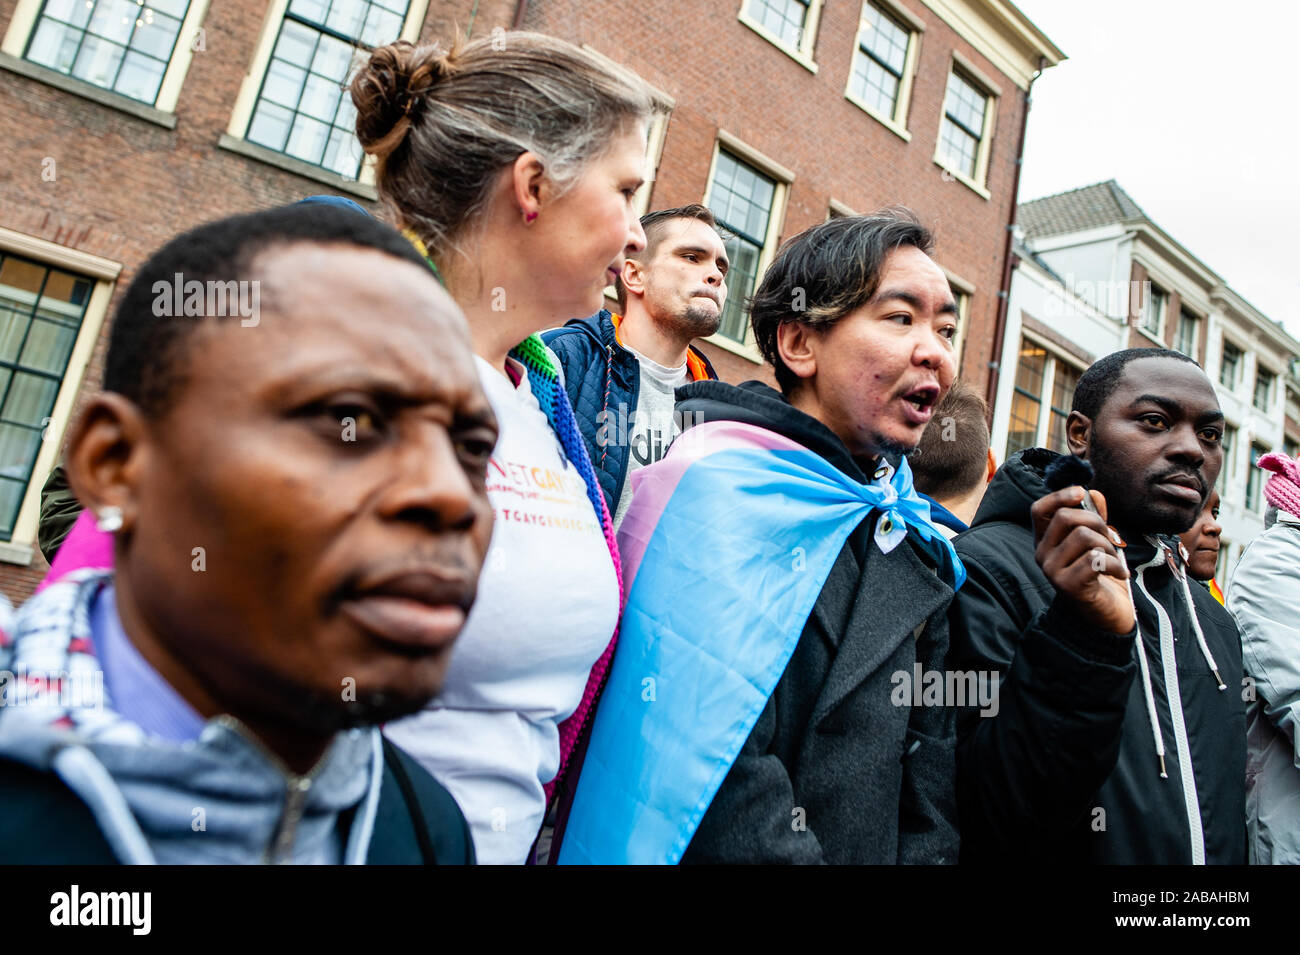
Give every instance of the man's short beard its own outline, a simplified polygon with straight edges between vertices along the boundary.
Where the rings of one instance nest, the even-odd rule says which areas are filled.
[[[688,334],[693,338],[700,338],[707,337],[717,332],[721,322],[721,309],[712,309],[707,306],[702,306],[692,300],[686,307],[678,321],[679,327],[684,334]]]

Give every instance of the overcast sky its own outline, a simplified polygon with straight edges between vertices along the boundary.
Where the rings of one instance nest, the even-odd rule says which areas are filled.
[[[1115,178],[1147,215],[1269,318],[1282,321],[1292,335],[1300,339],[1300,83],[1296,71],[1296,46],[1300,39],[1300,5],[1289,0],[1238,0],[1230,4],[1185,0],[1015,0],[1016,4],[1069,58],[1044,72],[1033,87],[1019,197],[1020,202]]]

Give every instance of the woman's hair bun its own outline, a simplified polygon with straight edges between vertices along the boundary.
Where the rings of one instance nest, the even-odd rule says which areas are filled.
[[[432,89],[452,71],[450,56],[433,45],[417,46],[409,41],[400,40],[374,49],[366,65],[357,72],[350,86],[351,97],[356,108],[356,132],[362,148],[382,161],[400,145]]]

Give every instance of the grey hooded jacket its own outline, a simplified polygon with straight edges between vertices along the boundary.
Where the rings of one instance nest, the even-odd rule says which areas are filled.
[[[1247,821],[1251,864],[1300,864],[1300,518],[1279,510],[1277,522],[1249,544],[1238,565],[1228,591],[1226,605],[1236,618],[1241,632],[1244,668],[1254,684],[1255,698],[1247,707]]]

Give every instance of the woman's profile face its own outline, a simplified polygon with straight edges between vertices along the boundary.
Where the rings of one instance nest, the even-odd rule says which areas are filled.
[[[604,287],[612,284],[621,271],[625,254],[642,250],[646,242],[634,201],[638,189],[642,187],[646,155],[645,124],[637,123],[612,140],[605,152],[588,165],[577,182],[560,197],[542,207],[533,229],[538,290],[559,322],[592,314],[602,307]]]

